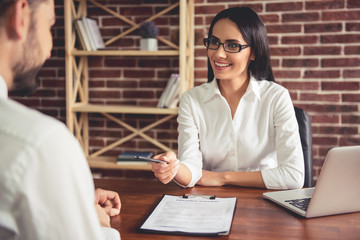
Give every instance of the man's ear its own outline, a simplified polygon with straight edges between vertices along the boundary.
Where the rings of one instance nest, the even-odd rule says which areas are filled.
[[[22,40],[26,39],[29,26],[30,22],[30,10],[29,5],[27,0],[17,0],[14,6],[13,12],[14,13],[10,14],[8,26],[9,34],[10,38],[14,38],[18,40]]]

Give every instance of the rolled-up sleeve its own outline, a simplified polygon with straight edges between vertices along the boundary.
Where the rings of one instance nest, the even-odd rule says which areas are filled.
[[[303,155],[296,117],[291,99],[287,91],[279,95],[279,97],[274,100],[273,109],[272,107],[274,125],[276,137],[276,152],[278,164],[276,168],[265,169],[261,171],[262,176],[265,184],[268,189],[295,189],[303,187],[304,177],[304,164]]]
[[[190,169],[192,176],[191,182],[185,187],[192,187],[201,179],[202,175],[202,169],[203,165],[202,160],[202,154],[199,147],[199,130],[195,123],[194,114],[194,109],[197,106],[192,106],[191,99],[188,92],[183,95],[179,106],[178,117],[177,119],[178,123],[178,134],[179,132],[178,141],[179,148],[178,151],[178,157],[181,162]]]

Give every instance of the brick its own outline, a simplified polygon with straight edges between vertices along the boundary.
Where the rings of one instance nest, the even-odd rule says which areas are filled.
[[[226,8],[225,5],[204,5],[202,6],[195,6],[195,15],[204,14],[212,14],[213,16],[213,17],[219,12],[225,9]]]
[[[353,103],[357,102],[356,103],[360,102],[360,95],[359,93],[355,94],[350,94],[350,93],[348,94],[342,94],[342,101],[345,102],[355,102]]]
[[[38,89],[31,95],[34,97],[41,97],[39,98],[48,97],[55,97],[56,95],[56,94],[55,90],[47,89]]]
[[[360,115],[342,115],[341,120],[342,123],[351,124],[358,124],[356,125],[360,124]]]
[[[208,72],[207,70],[205,71],[201,70],[203,71],[197,71],[194,73],[194,77],[197,79],[198,78],[206,78],[207,80],[207,76]]]
[[[340,135],[349,134],[358,134],[358,128],[356,127],[342,127],[330,126],[327,126],[323,127],[319,127],[319,133],[322,134],[336,134]]]
[[[282,84],[285,88],[295,90],[319,90],[320,88],[319,83],[317,82],[308,82],[303,81],[299,82],[283,82]]]
[[[271,56],[297,56],[301,54],[301,48],[299,47],[271,47]]]
[[[245,6],[249,7],[255,11],[256,13],[261,14],[264,10],[263,5],[262,3],[256,4],[257,3],[243,2],[245,3],[229,4],[228,6],[229,8],[234,7],[241,7]],[[225,2],[220,0],[219,2]]]
[[[113,81],[111,80],[107,81],[106,82],[106,87],[113,89],[116,88],[124,89],[129,88],[136,88],[138,87],[138,83],[136,81],[126,80],[120,80],[122,81],[116,80]]]
[[[347,8],[360,8],[360,2],[357,0],[348,0],[347,3]]]
[[[281,60],[272,58],[270,59],[271,61],[271,65],[274,69],[275,68],[280,66],[280,61]]]
[[[121,73],[121,71],[119,70],[105,70],[107,71],[99,70],[89,70],[89,77],[94,78],[111,78],[120,77]]]
[[[148,6],[142,5],[140,9],[140,7],[128,7],[122,6],[120,9],[120,14],[126,16],[152,16],[154,13],[152,7]]]
[[[92,88],[101,88],[105,87],[105,81],[101,80],[90,80],[89,83],[89,87]]]
[[[207,70],[207,60],[201,60],[195,59],[194,63],[194,67],[197,68],[206,68]]]
[[[305,46],[304,49],[304,55],[339,55],[341,52],[341,47],[337,46],[327,47],[307,46]]]
[[[279,37],[277,36],[273,36],[269,35],[268,37],[268,41],[270,46],[273,45],[278,45]]]
[[[304,76],[304,78],[339,78],[340,76],[340,70],[332,70],[328,71],[324,70],[308,70],[310,71],[305,71]]]
[[[14,100],[24,105],[32,108],[36,108],[40,107],[40,99],[31,99],[27,97],[17,97],[17,96],[13,94],[9,94],[9,98],[10,97]]]
[[[281,43],[284,44],[294,44],[303,45],[310,44],[314,44],[318,42],[318,37],[314,35],[308,35],[306,36],[292,36],[282,37],[281,39]]]
[[[333,11],[329,12],[323,12],[322,14],[322,18],[321,20],[325,21],[344,20],[344,21],[351,20],[359,20],[360,12],[360,11]]]
[[[169,59],[142,59],[138,61],[138,66],[142,68],[162,68],[171,67],[171,64]]]
[[[59,118],[59,113],[58,109],[38,109],[40,112],[44,114],[55,118]]]
[[[127,91],[123,93],[124,98],[135,98],[139,99],[148,98],[153,98],[155,97],[154,92],[155,91],[143,90],[140,89],[140,90]]]
[[[167,80],[165,82],[163,81],[158,81],[148,80],[150,81],[145,80],[141,80],[140,82],[140,86],[139,86],[141,89],[146,88],[159,88],[163,89],[166,86]]]
[[[314,93],[301,93],[300,96],[300,100],[302,101],[306,101],[323,102],[336,102],[334,103],[340,102],[340,94],[332,94]]]
[[[358,137],[344,137],[340,138],[340,145],[343,146],[349,146],[360,145],[360,138]]]
[[[321,104],[315,104],[307,105],[306,108],[309,111],[307,112],[324,113],[328,113],[332,115],[330,116],[337,116],[337,121],[338,119],[338,115],[340,115],[340,113],[347,113],[355,111],[357,111],[357,106],[351,105],[347,105],[341,104],[343,105],[327,104],[323,103]],[[321,116],[312,116],[315,117],[321,117],[324,115],[319,115]]]
[[[267,25],[266,28],[268,33],[300,33],[302,30],[302,26],[298,24],[294,25],[287,25],[284,24],[280,25]]]
[[[347,32],[354,31],[359,32],[360,30],[360,25],[357,21],[357,23],[347,23],[345,24],[345,28]]]
[[[313,144],[326,145],[330,145],[334,146],[338,145],[338,138],[334,137],[313,137],[312,140],[313,140]]]
[[[305,4],[305,9],[308,10],[321,10],[336,9],[340,9],[344,8],[345,2],[344,4],[344,0],[323,0],[319,1],[306,1]]]
[[[63,99],[42,99],[41,102],[41,106],[46,107],[60,107],[64,108],[65,106],[65,101],[64,103]]]
[[[334,94],[316,93],[301,93],[300,96],[300,100],[305,101],[323,102],[340,102],[340,94]]]
[[[300,2],[287,2],[283,3],[266,3],[265,6],[265,10],[266,12],[283,11],[287,11],[285,12],[292,11],[298,11],[302,10],[303,6],[304,5]]]
[[[63,80],[51,80],[49,79],[45,81],[44,80],[42,86],[45,88],[49,87],[56,88],[64,88],[65,86],[65,80],[61,79]]]
[[[119,98],[120,96],[120,95],[119,91],[102,91],[98,90],[94,91],[90,90],[90,94],[89,94],[91,98]]]
[[[324,35],[320,37],[321,41],[321,43],[337,43],[335,44],[344,43],[356,43],[360,42],[360,34],[345,34],[343,35],[328,35],[324,36]]]
[[[341,32],[342,30],[342,24],[340,23],[328,23],[326,24],[307,24],[304,26],[305,32],[306,33],[314,33],[331,32]]]
[[[346,53],[344,54],[351,55],[360,55],[360,46],[346,46],[344,52]]]
[[[280,21],[280,16],[277,14],[270,14],[268,15],[262,15],[260,16],[262,21],[263,21],[264,24],[273,23],[279,23]]]
[[[292,14],[283,14],[282,19],[283,22],[312,22],[317,21],[321,18],[320,17],[319,13],[294,13]]]
[[[283,62],[282,66],[285,67],[292,67],[290,68],[297,67],[315,67],[319,66],[319,62],[318,59],[283,59]]]
[[[358,67],[360,64],[360,58],[344,58],[346,59],[340,58],[332,58],[334,59],[328,58],[330,59],[325,59],[321,60],[321,66],[324,67],[338,67],[336,68],[343,67]]]
[[[322,124],[320,125],[329,124],[339,124],[340,122],[339,116],[331,115],[332,116],[319,115],[311,117],[311,123],[314,124]],[[317,135],[313,135],[313,140],[314,138]],[[315,142],[312,143],[315,144]]]
[[[343,73],[343,77],[346,78],[360,78],[360,70],[344,70]]]
[[[153,78],[155,75],[154,70],[145,70],[141,71],[137,70],[124,70],[124,77],[129,78],[143,78],[141,77],[146,76],[148,78]]]
[[[333,91],[349,90],[353,91],[358,90],[360,89],[359,84],[359,82],[322,82],[321,84],[321,88],[322,90]]]
[[[284,71],[277,70],[273,71],[273,73],[275,77],[275,79],[282,78],[289,79],[300,78],[301,76],[301,72],[299,71],[294,71],[286,70]]]
[[[295,91],[289,91],[290,96],[292,100],[292,101],[296,101],[299,100],[298,95],[299,94]]]
[[[105,144],[104,139],[90,139],[89,141],[89,145],[91,145],[93,147],[105,147]]]

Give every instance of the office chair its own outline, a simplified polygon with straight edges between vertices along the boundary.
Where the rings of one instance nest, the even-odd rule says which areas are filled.
[[[299,127],[299,132],[303,151],[305,167],[305,172],[304,187],[312,187],[313,185],[313,171],[312,166],[313,168],[312,144],[312,134],[311,123],[310,119],[308,115],[305,111],[300,108],[296,107],[294,107],[295,112]]]

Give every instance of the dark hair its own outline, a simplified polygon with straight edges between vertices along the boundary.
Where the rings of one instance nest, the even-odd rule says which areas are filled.
[[[272,70],[271,66],[269,45],[265,27],[263,23],[260,18],[255,11],[248,7],[235,7],[226,9],[217,14],[210,25],[208,37],[211,38],[213,29],[215,23],[221,19],[227,18],[235,23],[238,27],[247,44],[249,44],[254,53],[255,58],[249,65],[249,72],[258,80],[262,80],[275,81]],[[213,80],[214,76],[213,70],[208,59],[208,82],[211,82]]]

